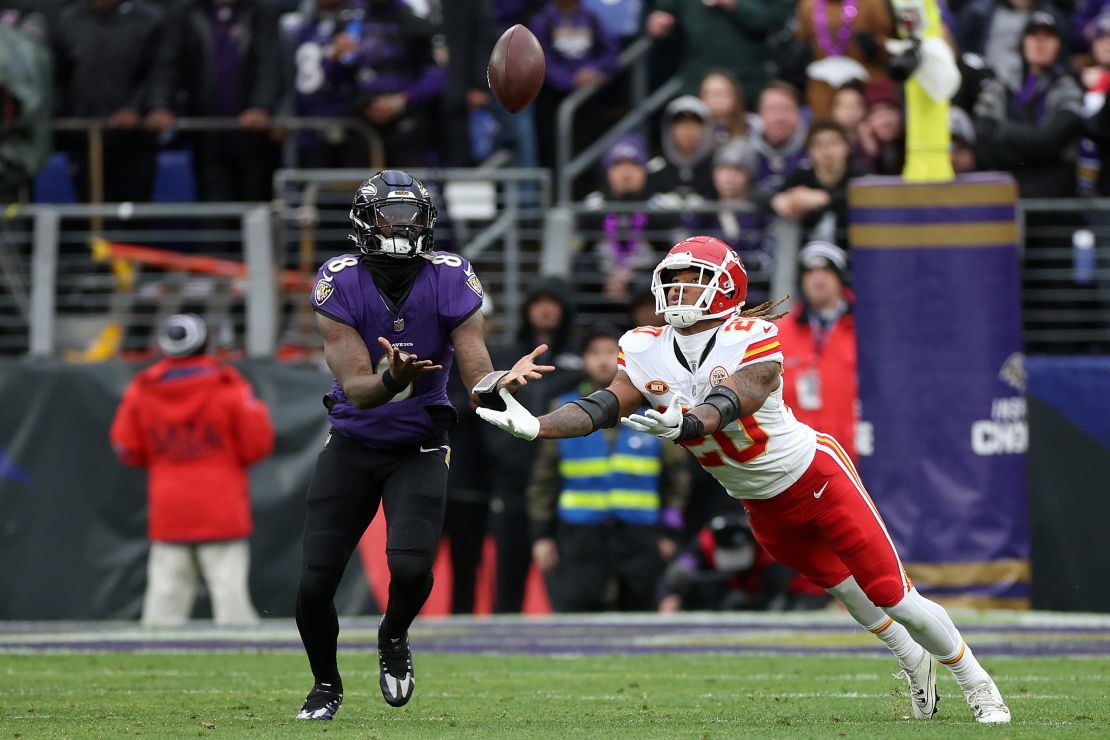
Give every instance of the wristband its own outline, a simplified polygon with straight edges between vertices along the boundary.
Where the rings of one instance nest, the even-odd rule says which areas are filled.
[[[405,389],[406,386],[392,377],[388,368],[381,375],[382,384],[392,395],[396,395]]]
[[[681,442],[700,437],[705,436],[704,426],[703,422],[693,413],[688,412],[683,415],[681,427],[679,436],[674,441]]]

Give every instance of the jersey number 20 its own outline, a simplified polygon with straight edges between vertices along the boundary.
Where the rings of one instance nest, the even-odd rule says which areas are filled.
[[[720,467],[725,464],[722,455],[740,464],[748,463],[763,454],[767,448],[769,436],[758,424],[752,415],[738,420],[751,442],[741,450],[737,448],[730,437],[722,431],[713,432],[709,437],[698,437],[680,443],[694,454],[699,463],[706,468]]]

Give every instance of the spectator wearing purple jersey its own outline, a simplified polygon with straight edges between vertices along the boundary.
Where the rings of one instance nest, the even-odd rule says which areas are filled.
[[[180,109],[188,116],[237,117],[241,131],[198,135],[195,140],[194,162],[201,199],[212,201],[268,201],[272,196],[272,177],[279,160],[277,145],[268,133],[283,90],[279,30],[280,6],[276,0],[187,0],[179,5],[170,21],[175,35],[179,78],[185,101]],[[173,114],[166,109],[157,109],[147,116],[148,125],[160,130],[172,126]]]
[[[295,35],[294,45],[297,68],[298,111],[303,115],[340,116],[356,115],[365,118],[382,136],[388,161],[392,164],[427,165],[431,142],[429,103],[442,92],[446,73],[432,58],[432,24],[416,16],[401,0],[370,0],[363,9],[340,0],[316,0],[316,14],[307,19]],[[305,166],[350,166],[352,152],[359,149],[347,139],[325,145],[303,146],[301,164]]]
[[[604,81],[616,67],[619,46],[594,13],[582,8],[579,0],[552,0],[530,21],[529,26],[543,47],[546,64],[545,82],[534,104],[539,161],[542,166],[553,166],[555,162],[555,143],[557,111],[559,105],[569,94],[582,87]],[[575,128],[575,151],[594,140],[603,132],[604,120],[599,102],[587,102],[577,111]]]
[[[352,8],[349,0],[315,0],[291,30],[290,43],[294,65],[293,85],[295,113],[300,116],[335,117],[350,117],[355,114],[354,105],[358,70],[354,59],[363,20],[362,8]],[[323,135],[307,131],[298,136],[299,164],[304,167],[334,167],[364,165],[369,162],[369,153],[359,137],[335,129]]]

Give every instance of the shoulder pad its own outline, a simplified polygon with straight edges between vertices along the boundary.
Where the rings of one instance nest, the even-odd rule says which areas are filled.
[[[619,345],[624,352],[631,353],[637,353],[645,351],[652,347],[660,338],[665,330],[665,327],[652,327],[638,327],[627,332],[621,337]]]
[[[717,337],[717,344],[723,346],[733,346],[745,344],[777,336],[778,328],[774,323],[761,319],[749,319],[737,317],[728,321],[719,329]]]

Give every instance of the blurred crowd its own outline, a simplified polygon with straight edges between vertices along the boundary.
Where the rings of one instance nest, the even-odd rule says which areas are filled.
[[[22,196],[52,147],[43,122],[55,117],[106,121],[104,200],[149,201],[161,149],[189,152],[196,196],[208,200],[268,200],[272,173],[281,162],[308,167],[357,166],[372,155],[360,126],[376,132],[389,166],[469,165],[504,147],[521,167],[556,165],[556,107],[574,90],[600,83],[607,88],[580,108],[574,125],[574,149],[582,149],[629,109],[628,75],[618,71],[618,53],[643,35],[655,38],[651,74],[655,84],[678,72],[685,95],[671,102],[644,138],[632,137],[609,153],[596,190],[603,199],[647,200],[656,196],[752,203],[760,212],[800,220],[815,238],[844,238],[844,182],[860,173],[899,174],[904,158],[905,120],[901,84],[908,71],[905,56],[889,52],[887,42],[898,36],[889,0],[537,0],[0,0],[0,28],[7,53],[1,66],[0,196]],[[1100,156],[1110,142],[1110,116],[1102,105],[1110,79],[1110,17],[1102,0],[940,0],[945,37],[956,51],[964,78],[951,113],[952,157],[959,172],[983,169],[1011,171],[1025,196],[1058,197],[1106,191]],[[516,22],[534,30],[548,58],[545,84],[533,106],[517,117],[505,113],[487,91],[484,66],[496,37]],[[89,196],[85,134],[59,134],[57,148],[67,153],[78,198]],[[758,245],[759,218],[706,218],[738,247]],[[174,128],[180,117],[221,118],[227,130],[204,133]],[[311,128],[276,126],[291,117],[327,119],[336,125]],[[617,234],[641,230],[640,217],[615,226]],[[624,163],[647,169],[640,176]]]

